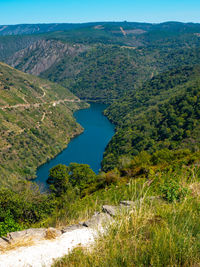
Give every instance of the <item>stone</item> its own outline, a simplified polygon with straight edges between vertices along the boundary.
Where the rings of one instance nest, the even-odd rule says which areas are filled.
[[[107,213],[97,213],[95,214],[88,220],[83,223],[83,226],[93,228],[98,228],[104,226],[102,225],[111,224],[109,223],[113,220],[111,216]]]
[[[138,205],[142,203],[142,201],[147,200],[154,201],[152,200],[160,199],[160,197],[158,196],[148,196],[148,197],[137,199],[139,200],[131,201],[121,201],[120,204],[121,206],[125,206],[129,207],[133,206],[131,207]]]
[[[118,214],[122,212],[124,209],[125,211],[125,207],[117,206],[104,205],[102,208],[102,211],[105,213],[109,214],[109,215],[114,217]]]
[[[134,206],[136,203],[133,201],[122,201],[121,200],[120,205],[127,206]]]
[[[7,236],[8,242],[12,243],[21,240],[29,239],[34,240],[40,240],[44,238],[45,238],[45,233],[46,229],[44,228],[32,228],[25,230],[21,231],[13,232],[7,234]]]
[[[61,232],[64,233],[70,232],[75,230],[82,229],[84,228],[83,224],[77,224],[69,226],[68,226],[61,229]]]

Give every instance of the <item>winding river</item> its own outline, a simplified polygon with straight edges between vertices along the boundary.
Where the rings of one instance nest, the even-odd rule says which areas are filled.
[[[58,155],[56,157],[45,164],[38,168],[37,173],[37,178],[34,180],[40,185],[46,187],[46,181],[48,177],[49,169],[58,164],[64,164],[68,165],[72,162],[82,163],[89,164],[95,173],[98,173],[101,167],[101,162],[103,157],[103,153],[108,143],[114,134],[114,127],[108,119],[104,116],[102,112],[106,107],[106,105],[98,103],[91,103],[90,108],[81,110],[75,112],[74,115],[78,123],[84,127],[84,132],[80,135],[71,140],[66,149],[65,149]]]

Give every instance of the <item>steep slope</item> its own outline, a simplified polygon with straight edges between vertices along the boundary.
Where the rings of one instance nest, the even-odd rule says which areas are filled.
[[[50,40],[46,41],[42,40],[29,47],[16,53],[13,57],[8,60],[9,64],[26,72],[39,75],[58,83],[67,88],[78,96],[83,99],[89,99],[110,102],[123,96],[123,94],[133,91],[146,80],[161,72],[165,71],[169,68],[185,65],[195,64],[200,62],[200,54],[198,48],[169,48],[166,50],[162,48],[139,48],[131,49],[123,46],[105,45],[79,45],[81,44],[72,45],[60,41]]]
[[[42,39],[42,36],[36,35],[38,36],[25,35],[27,36],[0,36],[0,61],[6,61],[8,58],[13,56],[16,52],[26,48],[33,44],[35,42],[40,39]]]
[[[56,82],[69,89],[74,93],[81,98],[108,102],[121,97],[129,91],[133,91],[146,80],[172,67],[176,68],[185,65],[200,63],[199,48],[200,44],[198,34],[200,30],[199,24],[166,23],[154,25],[150,24],[124,23],[104,23],[97,25],[87,26],[77,29],[73,29],[66,31],[52,32],[39,35],[34,35],[43,39],[36,42],[30,46],[12,55],[6,62],[13,66],[25,72],[38,75]]]
[[[21,72],[12,68],[6,64],[0,63],[0,133],[1,137],[0,142],[1,149],[0,154],[0,184],[8,184],[14,182],[18,179],[33,178],[36,167],[43,163],[48,159],[54,156],[64,148],[72,137],[82,131],[81,127],[77,124],[73,117],[73,111],[80,107],[79,99],[64,88],[60,86],[30,75]]]
[[[138,94],[133,94],[128,97],[120,100],[112,105],[107,109],[106,114],[117,126],[117,130],[115,135],[107,147],[104,157],[103,164],[104,170],[109,170],[118,164],[118,159],[123,155],[136,155],[144,150],[150,153],[166,148],[173,150],[185,147],[198,152],[200,145],[200,138],[199,134],[200,124],[199,118],[200,105],[199,101],[200,89],[200,78],[199,80],[200,66],[195,67],[186,67],[168,72],[160,75],[145,83]]]
[[[72,58],[85,51],[89,48],[83,45],[73,45],[59,41],[53,40],[39,40],[28,47],[15,53],[12,57],[7,60],[7,62],[14,67],[28,73],[35,75],[39,75],[47,70],[53,66],[58,64],[62,59],[67,57]],[[71,66],[67,66],[68,68]]]
[[[58,41],[52,40],[39,40],[27,48],[22,50],[18,52],[6,62],[10,63],[9,64],[25,72],[35,75],[39,75],[59,62],[65,57],[74,57],[78,54],[87,50],[87,46],[79,45],[72,45]]]

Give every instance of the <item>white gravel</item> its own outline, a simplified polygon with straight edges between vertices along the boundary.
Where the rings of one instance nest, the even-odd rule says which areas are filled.
[[[97,232],[89,228],[79,229],[69,232],[68,232],[53,240],[46,240],[40,241],[36,244],[28,247],[23,247],[12,250],[5,253],[0,252],[0,267],[46,267],[51,266],[54,260],[63,256],[67,254],[71,250],[75,247],[79,245],[87,246],[91,244],[94,240]]]

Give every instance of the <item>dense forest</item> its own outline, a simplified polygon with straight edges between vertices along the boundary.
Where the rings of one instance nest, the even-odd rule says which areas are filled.
[[[200,84],[199,75],[199,66],[193,68],[186,67],[181,69],[173,70],[153,78],[144,84],[140,92],[136,95],[127,99],[120,100],[109,107],[105,113],[110,119],[116,123],[117,127],[116,133],[106,150],[105,156],[103,161],[103,165],[105,170],[109,169],[109,162],[112,162],[112,165],[117,162],[116,158],[122,155],[135,155],[144,150],[151,153],[164,148],[175,149],[185,146],[193,150],[199,150],[199,88]],[[114,156],[115,161],[111,161]]]
[[[159,25],[122,22],[124,23],[99,23],[69,30],[30,35],[15,36],[22,39],[21,43],[24,44],[22,48],[16,47],[17,43],[13,43],[13,36],[2,36],[2,43],[6,42],[7,48],[2,49],[6,62],[16,68],[28,73],[40,76],[60,84],[70,90],[82,99],[93,100],[110,103],[142,85],[144,81],[150,79],[154,76],[166,71],[170,68],[178,68],[184,65],[200,64],[199,51],[199,36],[200,28],[199,24],[169,23],[157,24]],[[27,41],[32,42],[34,37],[36,41],[28,45]],[[13,47],[13,52],[12,54],[9,47]],[[5,58],[9,53],[9,57]]]

